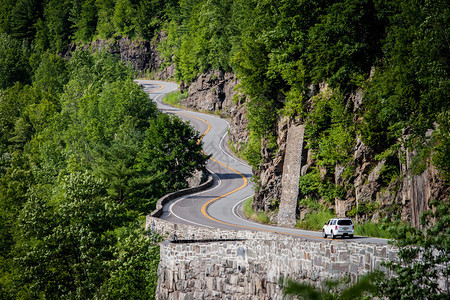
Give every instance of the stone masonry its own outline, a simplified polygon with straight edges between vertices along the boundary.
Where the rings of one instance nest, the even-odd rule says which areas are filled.
[[[296,223],[296,219],[299,185],[299,181],[301,166],[301,160],[305,127],[304,125],[293,125],[288,130],[286,152],[283,168],[282,185],[282,191],[279,208],[278,217],[278,226],[294,227]]]
[[[280,278],[290,278],[319,286],[324,279],[331,278],[337,279],[347,275],[354,281],[358,276],[379,268],[384,269],[381,265],[382,261],[396,259],[397,249],[391,245],[362,244],[357,242],[334,240],[313,241],[302,238],[267,232],[239,231],[207,228],[175,223],[147,216],[147,230],[158,232],[173,242],[166,241],[160,244],[160,261],[158,273],[157,299],[284,299],[279,283]]]

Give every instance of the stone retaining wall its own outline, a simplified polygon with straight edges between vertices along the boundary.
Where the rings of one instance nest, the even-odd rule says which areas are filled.
[[[158,273],[157,299],[282,299],[282,293],[278,283],[280,278],[285,277],[309,282],[316,285],[328,278],[339,278],[347,274],[354,281],[358,276],[381,267],[382,260],[391,260],[396,258],[396,248],[391,245],[361,244],[356,242],[333,240],[313,241],[302,238],[267,232],[240,231],[204,228],[183,224],[176,224],[148,216],[147,221],[147,229],[157,232],[172,240],[161,243],[161,255]]]

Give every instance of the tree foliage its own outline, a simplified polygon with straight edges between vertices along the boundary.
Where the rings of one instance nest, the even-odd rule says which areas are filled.
[[[386,262],[385,266],[394,272],[395,276],[383,279],[378,282],[379,288],[379,295],[387,297],[391,299],[415,299],[419,298],[428,299],[443,299],[449,293],[448,286],[439,286],[439,280],[444,280],[449,277],[450,230],[449,225],[450,205],[448,201],[441,203],[433,200],[435,210],[422,214],[421,219],[421,225],[425,229],[422,231],[418,229],[404,226],[397,224],[387,229],[394,235],[394,244],[399,247],[398,260]]]
[[[143,235],[141,216],[153,210],[158,197],[186,185],[186,179],[194,170],[203,168],[207,158],[200,152],[202,145],[197,142],[199,135],[188,125],[177,118],[167,116],[158,112],[156,106],[133,80],[133,71],[108,53],[91,54],[85,51],[75,51],[68,62],[49,52],[42,54],[29,84],[10,82],[8,86],[0,90],[0,192],[0,250],[0,294],[2,299],[31,298],[115,298],[129,296],[135,298],[148,298],[155,294],[156,270],[159,259],[159,249],[153,240]],[[6,40],[15,41],[5,35]]]
[[[28,64],[25,57],[26,53],[24,50],[20,41],[14,39],[8,35],[0,32],[0,89],[4,89],[11,86],[16,82],[22,82],[27,83],[29,78],[28,68]]]
[[[398,173],[399,150],[404,146],[417,150],[415,172],[420,173],[429,161],[437,167],[448,185],[449,177],[449,97],[449,6],[446,0],[336,0],[225,0],[164,1],[158,0],[2,0],[0,4],[0,243],[0,298],[123,297],[126,293],[138,299],[154,289],[151,279],[142,275],[156,266],[147,260],[157,259],[156,249],[149,241],[139,238],[135,224],[130,224],[130,218],[148,212],[162,193],[186,186],[185,177],[204,165],[206,159],[199,151],[198,134],[175,117],[160,115],[145,93],[134,83],[132,70],[104,52],[92,55],[85,51],[70,51],[70,59],[62,60],[72,43],[83,44],[99,39],[109,40],[126,38],[158,42],[164,67],[175,63],[176,79],[188,85],[201,73],[211,69],[235,73],[240,82],[239,93],[245,96],[249,136],[243,154],[256,170],[262,163],[261,146],[276,154],[277,121],[285,116],[307,125],[306,136],[316,164],[300,183],[301,192],[313,207],[321,199],[329,203],[351,191],[355,167],[349,162],[358,137],[375,152],[374,158],[386,161],[379,183],[388,186]],[[419,285],[427,286],[433,275],[433,258],[421,250],[404,258],[414,260],[419,252],[430,261],[414,270],[398,265],[390,266],[400,272],[397,280],[384,288],[394,296],[397,286],[404,283],[403,271]],[[344,167],[345,187],[333,183],[335,166]],[[94,229],[93,215],[113,224]],[[142,289],[125,281],[128,276],[144,282]],[[415,241],[427,249],[427,235]],[[356,101],[347,96],[356,90],[362,97]],[[427,275],[422,282],[416,276],[417,270]],[[85,248],[87,244],[97,246],[98,253]],[[432,295],[437,288],[419,290]],[[327,168],[327,176],[322,176],[318,168]],[[120,220],[113,220],[111,212],[117,212]],[[409,138],[403,146],[402,138],[406,132]],[[111,284],[121,285],[116,291]],[[359,205],[362,211],[370,206]]]
[[[391,224],[388,230],[393,236],[392,243],[399,247],[397,260],[382,263],[390,272],[384,273],[378,270],[365,275],[358,279],[356,283],[352,284],[345,283],[345,278],[339,281],[324,281],[321,288],[316,288],[310,285],[289,279],[279,279],[285,295],[297,295],[301,299],[368,299],[368,297],[377,297],[389,299],[446,299],[449,293],[448,286],[445,281],[450,274],[448,266],[450,261],[449,256],[450,245],[449,212],[450,206],[449,202],[440,203],[433,200],[434,210],[421,215],[421,225],[425,227],[424,231],[397,223]]]

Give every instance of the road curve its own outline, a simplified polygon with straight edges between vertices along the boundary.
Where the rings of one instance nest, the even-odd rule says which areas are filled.
[[[203,135],[204,152],[211,156],[206,168],[214,175],[214,184],[210,189],[173,200],[164,207],[162,218],[174,222],[216,228],[275,232],[305,238],[309,240],[324,240],[319,232],[277,227],[255,223],[245,218],[241,210],[242,202],[253,195],[253,185],[250,180],[252,176],[251,167],[238,159],[229,151],[226,142],[229,125],[227,121],[217,116],[179,109],[163,104],[160,100],[168,93],[177,90],[178,86],[173,83],[149,80],[135,80],[157,104],[159,109],[165,113],[174,114],[187,121]],[[352,241],[366,243],[386,244],[388,240],[356,236]],[[331,242],[331,239],[325,239]]]

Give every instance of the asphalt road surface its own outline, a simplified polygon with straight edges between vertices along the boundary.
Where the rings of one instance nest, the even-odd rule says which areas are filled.
[[[305,238],[309,240],[325,240],[320,232],[278,227],[256,223],[247,219],[242,212],[242,202],[253,195],[253,185],[250,180],[252,176],[251,167],[244,162],[238,159],[228,150],[227,143],[228,122],[218,116],[179,109],[164,104],[160,101],[166,94],[177,90],[178,86],[173,83],[158,81],[136,80],[149,95],[151,99],[157,103],[159,109],[165,113],[174,114],[187,121],[204,136],[202,140],[204,150],[211,158],[207,165],[208,170],[214,175],[214,184],[210,189],[176,199],[166,205],[162,217],[172,222],[183,223],[207,227],[240,230],[256,230],[280,233]],[[352,239],[345,238],[345,240],[364,243],[386,244],[388,240],[356,236]],[[333,241],[327,237],[327,241]]]

